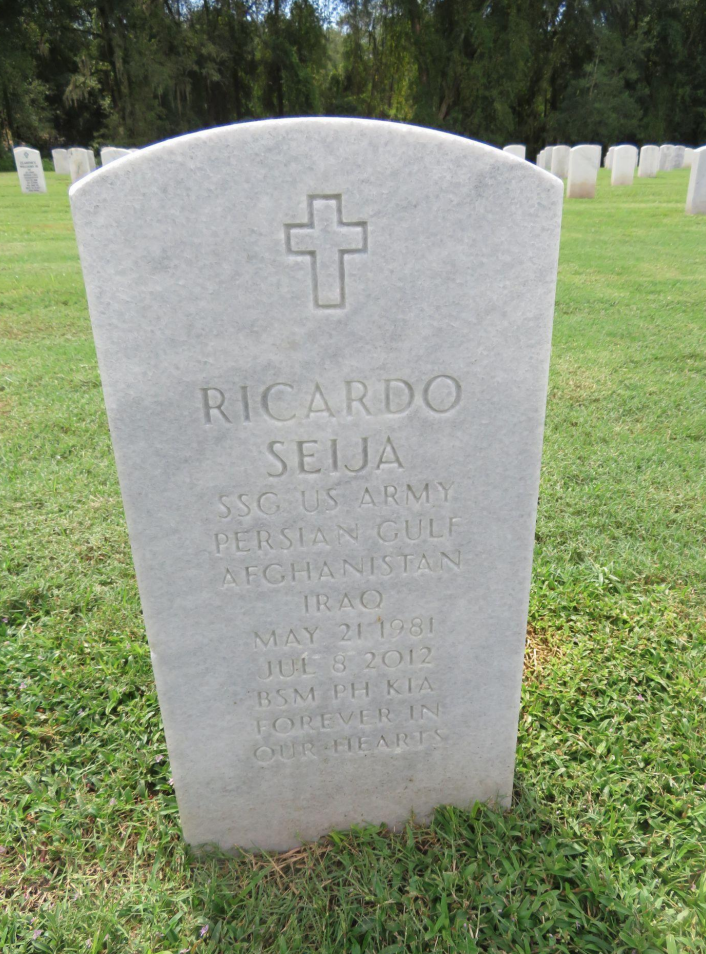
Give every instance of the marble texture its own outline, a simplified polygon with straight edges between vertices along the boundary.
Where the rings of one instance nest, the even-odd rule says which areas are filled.
[[[312,118],[256,122],[208,130],[146,148],[73,184],[70,196],[113,442],[183,828],[189,843],[279,850],[362,821],[402,825],[411,813],[425,819],[440,802],[466,806],[480,799],[508,805],[511,797],[562,205],[562,184],[554,177],[486,145],[432,130],[378,121]]]
[[[602,146],[593,144],[581,144],[572,148],[570,154],[567,187],[567,198],[595,198],[597,175],[600,167]]]
[[[658,174],[660,163],[660,147],[653,145],[643,145],[640,150],[639,157],[638,177],[643,177],[654,178]]]
[[[522,159],[526,159],[526,149],[525,145],[519,144],[510,144],[503,147],[503,151],[515,156],[516,157]]]
[[[13,148],[13,154],[22,193],[28,194],[37,193],[46,193],[46,182],[39,150],[24,146]]]
[[[568,145],[558,145],[553,147],[551,155],[551,173],[563,180],[568,177],[569,165],[571,150]]]
[[[628,186],[633,184],[635,169],[637,165],[638,151],[636,146],[629,144],[624,144],[615,147],[612,163],[611,174],[611,186]]]
[[[686,213],[692,215],[701,215],[706,214],[706,145],[694,150],[691,159],[691,168],[686,203]]]
[[[55,173],[61,175],[70,175],[69,158],[69,150],[62,148],[57,148],[52,150],[52,158]]]

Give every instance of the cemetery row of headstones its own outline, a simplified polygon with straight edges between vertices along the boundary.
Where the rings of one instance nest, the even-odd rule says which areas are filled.
[[[697,161],[701,150],[670,144],[643,146],[639,151],[635,145],[623,144],[609,147],[604,159],[604,166],[611,171],[611,185],[616,186],[632,185],[636,169],[639,177],[652,179],[659,172],[685,168],[692,168],[688,191],[686,210],[687,214],[702,214],[706,207],[706,159],[702,159],[700,174]],[[601,164],[602,146],[584,143],[573,147],[559,144],[543,148],[536,157],[536,165],[563,180],[567,180],[567,198],[595,198],[597,174]],[[56,174],[70,175],[72,183],[97,168],[93,150],[76,147],[69,149],[53,149],[52,157]],[[26,193],[46,192],[46,183],[39,151],[28,147],[18,147],[14,151],[22,191]],[[104,146],[101,150],[101,162],[103,166],[136,150]],[[504,146],[504,151],[522,160],[526,160],[526,147],[520,143]]]
[[[683,168],[691,168],[686,207],[687,214],[706,214],[706,147],[698,149],[670,144],[643,146],[640,150],[629,143],[609,147],[604,159],[604,167],[611,172],[611,186],[628,186],[633,184],[635,172],[642,178],[654,178],[658,173]],[[546,146],[537,156],[536,165],[561,179],[567,180],[567,198],[593,198],[595,194],[597,175],[601,165],[602,146],[596,145],[580,145],[572,147],[565,145]],[[512,146],[505,149],[511,151],[522,147]]]
[[[13,150],[14,158],[20,181],[22,193],[46,193],[46,182],[40,152],[27,146],[20,146]],[[55,173],[70,176],[72,183],[96,169],[97,165],[94,150],[79,147],[52,149],[52,159]],[[105,166],[115,160],[127,155],[136,150],[116,147],[103,147],[100,152],[101,165]]]

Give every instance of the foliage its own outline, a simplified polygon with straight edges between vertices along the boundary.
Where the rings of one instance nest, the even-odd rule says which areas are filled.
[[[102,398],[64,179],[48,173],[48,195],[21,196],[15,174],[0,176],[0,333],[3,339],[0,375],[2,562],[0,569],[0,947],[4,954],[433,954],[706,954],[706,769],[703,704],[706,693],[706,555],[702,545],[706,522],[706,327],[703,320],[706,219],[684,216],[686,169],[612,190],[602,169],[595,201],[568,200],[565,210],[514,807],[504,814],[484,807],[441,808],[429,825],[410,825],[397,835],[372,826],[276,858],[193,858],[183,846]]]
[[[6,143],[26,141],[45,150],[56,144],[137,146],[191,130],[267,116],[335,114],[418,122],[494,143],[525,142],[532,153],[549,141],[671,141],[697,145],[706,140],[706,4],[701,0],[336,0],[110,0],[5,0],[0,7],[0,136]]]

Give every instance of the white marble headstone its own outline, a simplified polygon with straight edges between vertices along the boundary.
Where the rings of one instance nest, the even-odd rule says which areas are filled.
[[[13,148],[14,159],[20,182],[22,193],[46,193],[46,182],[39,150],[24,146]]]
[[[660,163],[660,147],[653,145],[645,145],[640,149],[639,158],[638,177],[656,177]]]
[[[615,150],[615,146],[610,146],[606,153],[604,161],[604,167],[610,170],[612,170],[613,155]]]
[[[554,147],[550,146],[546,146],[544,150],[544,168],[546,172],[551,172],[552,153]]]
[[[504,147],[503,151],[515,156],[518,158],[525,160],[526,156],[526,149],[525,145],[519,144],[509,144]]]
[[[691,168],[693,155],[695,150],[690,147],[685,147],[684,153],[683,166],[686,168]]]
[[[680,145],[674,145],[670,158],[669,169],[674,170],[682,168],[684,163],[684,159],[685,147]]]
[[[599,145],[583,144],[572,147],[570,155],[567,188],[567,198],[595,198],[597,175],[600,167],[602,147]]]
[[[670,144],[664,144],[660,146],[660,158],[659,171],[667,171],[671,168],[672,155],[674,148],[674,146]]]
[[[57,148],[52,150],[52,159],[54,166],[54,170],[56,174],[65,175],[70,175],[69,158],[69,150],[62,148]]]
[[[361,821],[401,824],[413,812],[422,819],[440,802],[463,806],[485,799],[507,804],[511,796],[563,190],[556,178],[480,143],[423,128],[354,119],[293,119],[226,126],[152,146],[73,185],[70,194],[112,435],[184,832],[188,842],[278,850]]]
[[[69,150],[69,170],[72,184],[91,172],[89,157],[89,150],[79,147],[74,147]]]
[[[706,214],[706,146],[694,150],[691,159],[691,169],[687,194],[686,209],[686,214]]]
[[[569,161],[571,152],[569,145],[558,145],[553,147],[551,158],[551,173],[562,179],[568,178]]]
[[[100,151],[101,161],[101,165],[104,166],[111,162],[128,155],[132,152],[130,149],[115,147],[103,147]]]
[[[617,186],[632,185],[634,180],[634,174],[637,163],[638,151],[636,146],[629,144],[624,144],[615,147],[613,155],[611,175],[611,186]]]

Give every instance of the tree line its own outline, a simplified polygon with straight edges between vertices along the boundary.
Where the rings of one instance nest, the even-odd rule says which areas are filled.
[[[526,142],[530,155],[549,142],[674,142],[697,145],[706,141],[706,0],[2,0],[0,7],[0,150],[24,142],[46,150],[57,145],[142,145],[196,129],[256,118],[319,114],[373,117],[427,125],[495,144]]]

